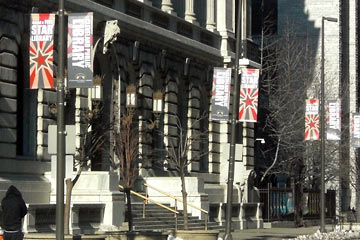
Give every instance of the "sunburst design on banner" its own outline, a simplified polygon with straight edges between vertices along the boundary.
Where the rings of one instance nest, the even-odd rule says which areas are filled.
[[[30,88],[34,89],[35,88],[54,88],[53,73],[53,42],[30,42]]]
[[[31,31],[29,51],[30,59],[30,89],[45,88],[54,88],[53,71],[53,30],[55,18],[55,14],[48,14],[31,14],[31,25],[32,23]]]
[[[257,122],[257,117],[258,97],[258,88],[241,88],[240,92],[239,121],[248,122]]]
[[[319,130],[320,124],[319,114],[309,114],[305,115],[305,140],[319,140],[320,132]]]

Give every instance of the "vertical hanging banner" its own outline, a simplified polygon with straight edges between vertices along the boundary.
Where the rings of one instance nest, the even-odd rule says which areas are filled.
[[[307,99],[306,101],[305,122],[305,139],[306,141],[311,140],[319,140],[320,133],[319,128],[320,124],[319,107],[319,100],[317,99]]]
[[[351,143],[352,147],[357,148],[359,148],[360,146],[360,113],[352,113],[352,128]]]
[[[327,140],[340,140],[341,130],[341,108],[340,101],[338,100],[328,100],[327,109],[327,125],[326,130],[327,128],[326,137],[327,135]]]
[[[69,14],[68,19],[68,56],[67,60],[68,76],[68,88],[88,88],[93,87],[93,65],[92,61],[93,29],[93,13],[91,12],[89,13],[77,13]]]
[[[40,14],[31,14],[30,19],[30,25],[31,29],[30,33],[29,56],[30,60],[29,64],[30,72],[30,89],[54,88],[53,71],[53,42],[55,19],[55,15],[47,13],[42,13]]]
[[[259,89],[258,90],[259,73],[259,69],[253,69],[247,68],[242,70],[241,79],[240,93],[239,114],[239,121],[246,122],[257,122],[258,95]]]
[[[219,68],[215,67],[213,75],[212,98],[212,109],[211,116],[212,120],[227,121],[229,117],[230,90],[231,88],[231,68]]]

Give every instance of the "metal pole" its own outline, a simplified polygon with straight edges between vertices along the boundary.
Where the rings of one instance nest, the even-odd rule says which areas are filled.
[[[231,130],[230,155],[228,171],[227,193],[226,216],[226,226],[224,240],[232,240],[231,229],[231,221],[232,205],[233,183],[234,174],[235,154],[236,130],[236,123],[238,111],[238,103],[240,87],[241,77],[239,81],[239,57],[241,49],[240,50],[241,27],[241,10],[242,0],[238,0],[238,15],[237,19],[236,40],[235,67],[235,72],[233,94],[232,112],[231,125]]]
[[[65,31],[64,0],[59,0],[58,23],[58,66],[57,91],[57,157],[56,192],[56,240],[64,240],[64,189],[65,167],[65,135],[64,112],[64,72],[65,48],[64,43]]]
[[[321,128],[320,132],[321,140],[321,185],[320,214],[320,218],[321,226],[320,230],[321,232],[325,232],[325,198],[324,200],[325,194],[325,135],[325,116],[324,89],[324,22],[325,18],[323,16],[322,19],[321,40],[321,114],[320,118],[321,124],[320,122]]]
[[[321,41],[321,116],[320,121],[321,127],[320,131],[321,141],[321,180],[320,213],[320,219],[321,225],[320,230],[321,232],[325,232],[325,90],[324,67],[324,21],[326,20],[332,22],[337,22],[337,18],[327,17],[322,17]]]

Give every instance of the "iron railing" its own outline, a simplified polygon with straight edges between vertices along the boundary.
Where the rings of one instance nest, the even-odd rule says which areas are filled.
[[[295,209],[294,202],[294,193],[293,189],[285,185],[281,187],[273,187],[269,183],[267,189],[260,189],[260,201],[263,205],[262,212],[264,221],[270,222],[275,221],[283,221],[287,220],[290,221],[294,220],[294,213]],[[320,219],[320,190],[308,189],[303,189],[303,202],[302,211],[304,219]],[[327,218],[335,218],[335,190],[328,190],[325,197],[326,201],[326,208],[325,212]]]

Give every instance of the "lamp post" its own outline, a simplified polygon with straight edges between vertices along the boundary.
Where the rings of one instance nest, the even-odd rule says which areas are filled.
[[[65,57],[65,48],[64,44],[65,30],[65,19],[64,0],[59,0],[58,23],[58,74],[56,92],[57,90],[57,163],[56,186],[56,240],[64,240],[64,189],[65,167],[65,134],[64,111],[64,87]]]
[[[321,232],[325,232],[325,101],[325,96],[324,69],[324,24],[325,20],[328,21],[333,22],[337,22],[337,18],[327,17],[322,17],[321,41],[321,120],[320,118],[321,124],[320,134],[321,138],[321,185],[320,212],[321,227],[320,230]]]
[[[233,94],[232,112],[231,125],[231,138],[229,154],[230,155],[229,160],[228,173],[227,192],[226,215],[226,222],[224,240],[232,240],[231,229],[231,222],[232,204],[233,182],[234,177],[235,157],[236,128],[236,124],[238,109],[238,103],[240,87],[239,74],[239,57],[241,49],[240,50],[241,27],[240,25],[241,21],[241,10],[242,0],[238,0],[238,10],[236,36],[236,42],[235,65],[235,72]]]

